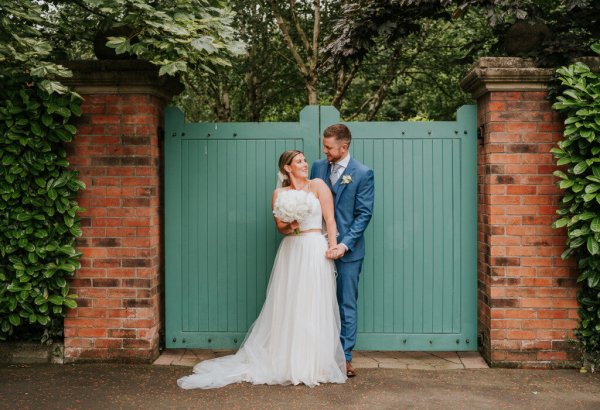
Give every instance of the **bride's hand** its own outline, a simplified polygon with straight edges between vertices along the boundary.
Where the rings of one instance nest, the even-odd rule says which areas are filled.
[[[290,232],[293,232],[300,227],[300,223],[298,221],[294,221],[289,224]]]
[[[341,244],[336,244],[338,245],[331,246],[326,253],[326,257],[332,259],[339,259],[344,256],[346,252],[346,248]]]
[[[326,251],[325,257],[326,255],[326,258],[334,260],[338,258],[338,252],[335,246],[330,248]]]

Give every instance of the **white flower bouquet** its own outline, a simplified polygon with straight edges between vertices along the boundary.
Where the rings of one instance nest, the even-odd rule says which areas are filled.
[[[290,223],[294,221],[301,223],[304,218],[309,214],[314,211],[315,202],[309,198],[309,192],[291,189],[279,193],[275,202],[273,210],[274,216],[283,222]],[[299,234],[299,228],[295,228],[295,234]]]

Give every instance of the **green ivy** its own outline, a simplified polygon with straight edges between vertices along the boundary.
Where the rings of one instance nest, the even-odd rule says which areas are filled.
[[[81,97],[74,93],[51,94],[34,84],[21,81],[11,83],[5,81],[0,92],[0,340],[6,340],[19,329],[36,326],[43,329],[42,341],[47,340],[62,321],[67,309],[76,307],[76,295],[70,294],[68,280],[80,266],[79,259],[81,255],[74,247],[75,239],[82,234],[78,214],[82,210],[75,200],[77,192],[85,187],[76,172],[69,170],[64,144],[71,141],[77,129],[71,124],[73,117],[81,114]]]
[[[564,167],[553,174],[559,178],[559,187],[565,192],[557,212],[561,217],[553,223],[553,227],[558,228],[566,227],[568,235],[567,248],[562,255],[563,259],[574,257],[578,264],[579,273],[578,280],[581,284],[578,295],[580,323],[576,333],[586,358],[591,361],[600,361],[600,75],[591,71],[585,64],[579,62],[567,67],[561,67],[556,71],[562,86],[562,92],[552,106],[566,117],[565,124],[564,137],[552,151],[558,160],[557,164]],[[600,42],[591,48],[600,55]]]

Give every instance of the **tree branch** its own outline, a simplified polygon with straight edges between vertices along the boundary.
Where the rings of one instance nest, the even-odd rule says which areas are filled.
[[[320,9],[321,5],[320,4],[320,0],[313,0],[314,8],[314,19],[313,34],[312,55],[313,55],[311,67],[312,71],[316,69],[318,61],[318,41],[320,33],[320,15],[321,17]]]
[[[346,119],[346,121],[350,121],[352,120],[359,115],[366,106],[373,100],[374,96],[372,96],[368,98],[351,116]]]
[[[306,34],[302,28],[298,19],[295,8],[295,0],[289,0],[288,2],[290,6],[292,20],[300,37],[302,43],[307,53],[309,55],[311,51],[310,49],[310,45]]]
[[[436,86],[438,91],[441,91],[446,97],[450,98],[454,97],[447,92],[443,87],[439,87],[439,84],[436,82],[428,80],[422,77],[418,77],[414,75],[416,73],[407,70],[403,73],[405,74],[409,77],[416,82],[421,82],[432,86]],[[424,74],[429,75],[430,73],[423,72],[422,74]]]
[[[374,95],[368,111],[366,115],[366,120],[370,121],[373,119],[380,108],[386,96],[388,89],[392,82],[399,74],[398,69],[400,62],[403,43],[399,42],[393,52],[391,58],[392,58],[381,83],[378,89]],[[401,72],[404,73],[414,61],[420,49],[418,45],[416,52]]]
[[[343,67],[340,71],[337,82],[336,91],[334,97],[331,104],[339,110],[343,99],[349,86],[353,80],[358,70],[361,65],[361,61],[356,61],[353,65],[350,72],[347,77]]]
[[[304,62],[298,52],[291,38],[288,28],[283,19],[279,8],[274,0],[268,0],[276,19],[278,25],[293,57],[297,64],[300,71],[305,77],[309,77],[309,72]]]

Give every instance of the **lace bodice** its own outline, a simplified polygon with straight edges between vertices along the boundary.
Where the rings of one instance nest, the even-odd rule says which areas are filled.
[[[322,212],[320,202],[312,192],[309,192],[309,196],[310,200],[314,202],[313,211],[304,218],[300,224],[300,230],[303,231],[314,229],[322,229]]]

